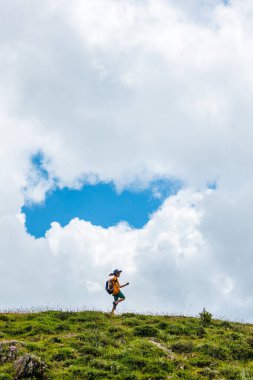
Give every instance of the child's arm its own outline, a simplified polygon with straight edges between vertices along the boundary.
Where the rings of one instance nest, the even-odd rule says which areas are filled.
[[[126,284],[122,285],[120,285],[120,288],[122,288],[130,284],[129,283],[128,281]]]

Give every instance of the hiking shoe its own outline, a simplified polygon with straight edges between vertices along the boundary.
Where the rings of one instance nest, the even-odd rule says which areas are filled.
[[[113,302],[113,306],[115,310],[117,306],[116,302]]]

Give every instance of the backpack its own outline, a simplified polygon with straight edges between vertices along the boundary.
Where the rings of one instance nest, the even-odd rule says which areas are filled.
[[[107,293],[111,295],[113,292],[113,285],[112,280],[108,280],[107,282],[106,280],[105,288],[107,292]]]

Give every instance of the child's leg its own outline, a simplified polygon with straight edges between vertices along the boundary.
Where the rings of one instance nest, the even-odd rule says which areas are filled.
[[[116,302],[115,303],[117,304],[125,300],[125,297],[124,297],[122,298],[121,298]]]
[[[125,296],[124,295],[121,291],[117,294],[118,298],[115,302],[116,305],[118,305],[118,303],[124,301],[125,300]]]
[[[114,296],[113,307],[111,312],[113,315],[116,308],[118,299],[118,295],[114,295],[113,298]]]

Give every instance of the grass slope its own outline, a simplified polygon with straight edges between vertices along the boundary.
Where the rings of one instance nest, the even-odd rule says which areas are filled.
[[[105,313],[88,311],[82,312],[71,312],[49,311],[40,313],[20,314],[0,314],[0,342],[6,351],[12,340],[16,340],[19,356],[25,353],[31,353],[41,358],[47,364],[46,378],[54,380],[89,379],[147,379],[253,379],[253,326],[251,325],[215,320],[205,327],[200,322],[200,318],[161,316],[150,316],[127,313],[113,317]],[[13,362],[9,361],[0,365],[0,379],[14,379]]]

